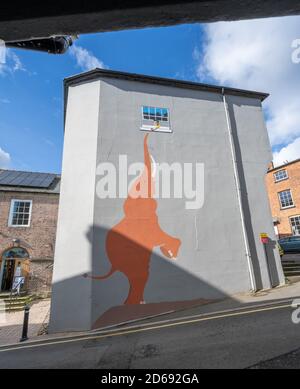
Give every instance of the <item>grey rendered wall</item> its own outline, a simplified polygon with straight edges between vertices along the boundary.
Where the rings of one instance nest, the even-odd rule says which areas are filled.
[[[267,288],[285,283],[280,257],[276,245],[276,239],[274,231],[270,207],[267,195],[264,179],[269,164],[272,159],[272,152],[263,116],[262,109],[260,102],[247,98],[240,98],[233,96],[227,96],[228,103],[235,145],[239,169],[239,173],[243,195],[243,205],[252,259],[254,266],[257,288]],[[266,232],[270,238],[267,248],[267,259],[266,257],[263,246],[260,240],[260,233]]]
[[[141,105],[169,107],[173,133],[151,133],[149,137],[150,151],[156,162],[189,162],[194,163],[202,161],[205,165],[205,200],[203,208],[196,210],[186,210],[184,205],[185,199],[158,199],[158,208],[157,212],[161,226],[166,232],[181,239],[182,243],[177,261],[173,262],[154,251],[151,262],[149,280],[146,287],[145,302],[179,301],[201,298],[217,298],[225,295],[250,289],[249,278],[237,199],[225,114],[221,96],[204,92],[119,80],[101,80],[99,134],[97,157],[97,164],[108,161],[118,165],[119,154],[128,155],[128,163],[143,162],[143,138],[145,134],[141,129]],[[104,249],[106,232],[123,218],[123,199],[111,199],[99,200],[96,195],[95,202],[93,248],[93,270],[95,274],[105,274],[111,267]],[[110,307],[122,304],[128,292],[128,281],[122,273],[116,273],[107,280],[95,281],[93,285],[93,320]]]
[[[91,281],[83,278],[83,274],[91,271],[91,244],[87,236],[89,227],[93,224],[97,139],[98,135],[99,93],[100,84],[96,82],[83,84],[69,89],[66,117],[64,145],[61,188],[58,218],[57,234],[55,250],[50,323],[50,332],[57,332],[65,330],[76,330],[89,329],[91,325]]]
[[[241,223],[224,107],[220,95],[204,92],[119,80],[108,79],[85,83],[69,88],[65,133],[62,183],[54,267],[50,331],[79,330],[91,328],[94,322],[110,308],[121,306],[126,298],[129,286],[128,279],[118,271],[106,280],[94,280],[83,278],[84,273],[104,274],[111,268],[105,249],[106,232],[122,219],[124,199],[99,199],[96,193],[98,183],[101,177],[97,175],[97,166],[102,162],[113,162],[117,167],[119,155],[127,155],[128,163],[143,162],[143,139],[145,132],[140,131],[142,105],[169,107],[173,133],[151,133],[149,137],[149,149],[156,162],[178,162],[205,163],[204,206],[197,210],[185,210],[185,199],[159,199],[157,212],[161,228],[172,236],[179,237],[182,243],[176,263],[166,258],[156,248],[152,253],[149,278],[145,292],[146,303],[192,300],[202,298],[220,298],[232,293],[250,290],[250,283],[242,232]],[[273,240],[273,229],[263,181],[266,165],[270,158],[270,150],[259,102],[252,99],[230,97],[229,105],[239,162],[243,159],[243,165],[239,164],[239,172],[248,194],[242,203],[248,207],[247,229],[252,233],[251,250],[256,256],[257,265],[256,272],[261,278],[262,287],[269,287],[264,255],[259,239],[259,232],[268,232]],[[273,252],[275,267],[274,274],[283,282],[277,254],[272,245],[268,250]]]

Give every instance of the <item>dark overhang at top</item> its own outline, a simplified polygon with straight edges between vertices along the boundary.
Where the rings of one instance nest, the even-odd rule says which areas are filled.
[[[95,32],[115,31],[125,29],[166,26],[184,23],[210,22],[259,18],[300,14],[300,0],[159,0],[107,0],[95,1],[67,0],[50,2],[31,0],[16,3],[3,0],[0,7],[0,38],[6,41],[22,40],[47,37],[55,35],[72,35]]]
[[[188,89],[199,90],[213,93],[240,96],[254,98],[262,101],[267,98],[270,94],[255,91],[233,88],[189,81],[180,80],[169,78],[165,78],[140,74],[131,73],[101,69],[96,69],[69,77],[64,79],[65,95],[65,99],[67,96],[67,90],[69,86],[75,85],[104,78],[120,79],[138,82],[161,85],[179,88]]]

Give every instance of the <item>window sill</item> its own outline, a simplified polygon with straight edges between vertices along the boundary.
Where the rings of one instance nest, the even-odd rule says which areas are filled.
[[[287,178],[284,178],[280,180],[275,180],[274,183],[279,183],[283,181],[285,181],[289,179],[289,177],[285,177]]]
[[[143,126],[139,128],[141,129],[139,130],[153,132],[158,132],[171,133],[173,132],[171,128],[169,127],[162,127],[162,126],[154,130],[152,128],[154,127],[150,126]]]
[[[282,207],[279,209],[284,210],[293,208],[297,207],[294,205],[290,205],[292,206]]]
[[[29,225],[8,225],[9,228],[28,228],[31,226]]]

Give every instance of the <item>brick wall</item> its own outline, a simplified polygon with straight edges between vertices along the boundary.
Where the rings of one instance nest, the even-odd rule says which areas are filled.
[[[277,226],[280,237],[293,234],[292,233],[290,222],[290,217],[300,215],[300,160],[295,162],[287,165],[278,169],[273,170],[267,173],[266,178],[266,184],[273,218],[278,218],[279,222]],[[291,191],[294,203],[293,207],[285,209],[281,209],[281,208],[278,196],[278,192],[288,189],[292,190]],[[279,182],[275,182],[274,177],[274,173],[282,169],[286,170],[289,178]]]
[[[28,281],[28,288],[30,292],[38,296],[43,297],[47,297],[50,295],[51,291],[52,272],[53,266],[53,260],[32,260],[30,264],[30,273]]]
[[[51,289],[52,265],[54,254],[55,240],[57,219],[59,195],[55,194],[41,193],[9,192],[0,191],[0,255],[8,248],[13,245],[13,239],[19,239],[21,247],[25,248],[28,252],[30,257],[30,266],[29,270],[30,274],[28,284],[30,290],[38,294],[47,295]],[[8,221],[11,199],[17,199],[32,200],[32,207],[30,227],[8,227]]]

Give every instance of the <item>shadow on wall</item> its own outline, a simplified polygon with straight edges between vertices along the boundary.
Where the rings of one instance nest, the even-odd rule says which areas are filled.
[[[93,270],[93,275],[110,275],[104,279],[93,279],[92,290],[93,301],[92,306],[92,315],[93,329],[108,325],[133,320],[144,317],[187,308],[204,304],[227,297],[223,292],[203,281],[183,267],[180,257],[176,260],[168,255],[169,247],[157,247],[150,251],[148,244],[143,245],[118,232],[114,232],[115,242],[116,247],[109,247],[109,235],[112,230],[108,231],[99,226],[90,227],[87,236],[92,246]],[[136,295],[137,299],[132,299],[132,295]],[[114,258],[116,252],[118,257]]]
[[[73,279],[62,281],[61,285],[55,284],[53,291],[53,311],[56,310],[55,319],[59,320],[61,329],[86,329],[87,323],[92,328],[98,328],[107,325],[133,320],[138,318],[207,303],[214,299],[225,298],[224,293],[202,281],[196,272],[198,267],[193,263],[195,257],[192,250],[185,251],[185,258],[181,252],[182,239],[171,235],[161,227],[157,212],[157,202],[154,197],[155,189],[155,177],[152,173],[151,160],[147,142],[149,134],[145,134],[144,139],[144,170],[131,186],[127,198],[123,204],[123,215],[118,217],[117,209],[113,209],[110,217],[106,218],[106,223],[113,228],[107,230],[101,226],[94,225],[86,232],[90,247],[90,258],[92,259],[91,274],[83,274]],[[83,317],[77,317],[73,320],[76,308],[74,302],[70,304],[69,292],[73,294],[73,300],[82,302],[85,306],[81,311]],[[232,269],[225,274],[220,274],[216,268],[216,279],[220,280],[223,276],[232,278]],[[80,265],[79,258],[75,258],[76,264]],[[193,275],[188,271],[194,267]],[[59,318],[59,311],[64,318]],[[175,259],[179,256],[178,263]],[[65,309],[70,309],[69,314]]]
[[[122,263],[130,263],[133,257],[137,259],[136,252],[142,258],[149,257],[149,261],[145,263],[144,272],[147,276],[146,282],[141,274],[137,273],[135,281],[139,286],[141,282],[140,276],[145,284],[142,303],[138,304],[128,303],[128,298],[134,285],[130,284],[127,276],[121,270],[117,269],[108,277],[104,279],[94,279],[88,278],[83,274],[53,284],[50,326],[50,332],[89,330],[140,319],[152,316],[202,305],[228,298],[224,292],[202,280],[201,275],[191,274],[183,265],[183,261],[167,258],[156,249],[151,252],[146,248],[129,239],[121,234],[118,239],[128,248],[127,255],[119,259]],[[110,273],[111,263],[106,252],[106,243],[108,230],[100,226],[91,226],[86,236],[91,244],[93,276],[102,276]]]

